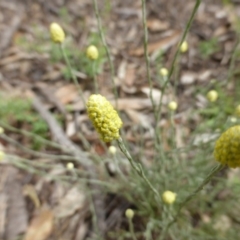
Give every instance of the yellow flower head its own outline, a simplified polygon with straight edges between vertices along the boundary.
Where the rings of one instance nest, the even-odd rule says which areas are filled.
[[[188,44],[187,41],[185,41],[181,44],[180,49],[180,51],[183,53],[187,52],[188,48]]]
[[[171,101],[170,103],[169,101],[168,107],[170,110],[175,111],[177,109],[178,105],[175,101]]]
[[[62,28],[59,24],[55,23],[51,23],[50,28],[50,33],[52,41],[56,43],[61,43],[63,42],[65,38],[65,34]]]
[[[207,95],[207,99],[211,102],[215,102],[217,100],[218,96],[218,92],[214,90],[212,90],[208,92]]]
[[[166,76],[168,75],[168,69],[166,68],[161,68],[159,72],[161,74],[159,75]]]
[[[171,191],[165,191],[162,195],[163,202],[170,205],[174,203],[176,199],[177,194]]]
[[[98,59],[99,53],[97,47],[93,45],[91,45],[87,48],[86,53],[87,57],[92,60],[94,60]]]
[[[125,212],[125,216],[129,219],[132,219],[134,216],[134,211],[133,210],[129,208],[129,210],[128,208]]]
[[[90,96],[86,105],[88,115],[98,133],[99,133],[101,139],[105,142],[109,142],[120,137],[119,134],[119,130],[122,126],[122,122],[117,112],[106,98],[99,94],[94,94]]]
[[[240,167],[240,125],[237,125],[230,128],[222,134],[216,142],[214,152],[214,156],[217,161],[224,165],[228,165],[228,166],[233,168]]]

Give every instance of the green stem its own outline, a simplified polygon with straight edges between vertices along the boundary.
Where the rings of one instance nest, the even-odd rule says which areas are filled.
[[[136,163],[133,159],[129,152],[126,148],[121,138],[120,137],[117,141],[120,149],[127,158],[129,161],[132,167],[136,172],[146,183],[149,187],[152,192],[156,195],[158,201],[160,202],[161,200],[160,196],[158,192],[153,186],[146,176],[140,163]]]
[[[136,236],[135,235],[133,223],[131,218],[127,221],[129,221],[129,228],[131,235],[131,236],[133,240],[137,240]]]
[[[146,11],[146,1],[144,0],[142,0],[142,17],[144,32],[144,53],[146,66],[147,72],[147,77],[150,89],[150,98],[153,109],[154,114],[155,118],[156,121],[157,119],[157,112],[155,110],[156,107],[155,104],[153,97],[153,84],[151,78],[150,67],[150,63],[148,53],[148,32],[147,28]]]
[[[111,58],[110,50],[109,49],[104,35],[102,25],[100,16],[97,2],[96,0],[92,0],[94,7],[94,9],[98,25],[98,29],[101,40],[106,52],[110,68],[111,74],[111,80],[113,87],[115,99],[116,107],[116,109],[118,109],[118,105],[117,101],[118,99],[118,94],[117,89],[114,78],[115,76],[115,74],[113,62]]]
[[[194,191],[190,194],[179,204],[177,212],[171,221],[168,223],[163,231],[163,234],[161,240],[166,239],[166,235],[168,231],[168,230],[171,226],[171,225],[175,223],[181,211],[181,210],[185,204],[191,200],[197,193],[201,191],[206,184],[211,180],[213,176],[225,167],[224,165],[220,164],[216,166],[215,166],[208,175],[203,181],[196,189],[195,191]]]
[[[178,56],[180,52],[180,47],[184,41],[189,30],[191,26],[195,15],[200,5],[201,1],[202,0],[196,0],[196,2],[192,12],[190,18],[187,23],[187,25],[185,29],[176,52],[174,56],[174,58],[172,62],[168,76],[165,82],[164,83],[161,94],[159,103],[157,107],[157,112],[155,113],[156,119],[156,125],[157,125],[159,121],[161,118],[161,113],[163,97],[168,84],[174,71],[175,65],[178,58]],[[155,137],[157,144],[155,145],[161,144],[161,130],[156,126]],[[158,147],[157,150],[159,150]]]
[[[177,60],[178,56],[180,52],[180,47],[184,41],[186,37],[187,33],[188,33],[191,26],[196,13],[200,5],[201,1],[202,0],[196,0],[196,2],[193,10],[184,32],[181,39],[173,60],[171,65],[167,80],[165,81],[162,92],[159,105],[157,110],[157,114],[158,120],[159,120],[161,116],[161,112],[162,102],[163,96],[166,88],[174,71],[175,67],[175,64]]]
[[[65,51],[63,44],[61,42],[60,46],[61,52],[67,65],[68,70],[74,83],[77,88],[81,98],[85,106],[85,103],[86,105],[85,100],[83,96],[83,93],[80,87],[76,77],[74,73],[73,72],[69,59]]]
[[[239,34],[236,36],[238,36],[235,46],[234,46],[232,55],[229,68],[227,76],[227,82],[228,84],[231,80],[233,76],[234,72],[234,70],[233,70],[235,66],[235,61],[238,54],[237,55],[237,51],[236,51],[239,45],[240,39]]]
[[[95,63],[97,62],[93,61],[92,63],[92,67],[93,77],[94,83],[95,93],[98,94],[99,90],[98,83],[96,77],[95,68],[96,64]]]

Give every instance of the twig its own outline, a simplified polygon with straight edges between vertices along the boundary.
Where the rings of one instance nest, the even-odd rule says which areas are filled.
[[[34,108],[38,111],[41,116],[47,123],[52,134],[55,138],[58,143],[64,147],[67,148],[72,151],[72,155],[82,160],[81,161],[84,169],[88,172],[90,180],[91,179],[96,179],[97,171],[96,173],[96,168],[93,164],[91,160],[86,153],[82,152],[74,143],[69,140],[56,120],[48,111],[37,97],[36,96],[33,100],[33,104]],[[100,187],[94,183],[89,183],[89,187],[91,188],[94,206],[97,216],[97,221],[99,232],[102,236],[103,235],[106,227],[105,224],[105,217],[103,209],[104,209],[104,194],[102,194],[102,191]]]

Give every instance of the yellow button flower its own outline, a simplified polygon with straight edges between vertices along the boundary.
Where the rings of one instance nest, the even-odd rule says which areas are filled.
[[[162,195],[163,202],[170,205],[174,203],[176,199],[177,194],[171,191],[165,191]]]
[[[159,72],[160,74],[160,75],[164,76],[164,77],[168,75],[168,69],[166,68],[161,68]]]
[[[180,49],[180,51],[183,53],[187,52],[188,48],[188,44],[187,41],[185,41],[181,44]]]
[[[65,38],[65,34],[62,28],[59,24],[55,23],[52,23],[50,26],[50,33],[52,41],[56,43],[61,43],[63,42]]]
[[[121,129],[122,123],[122,122],[117,112],[106,98],[99,94],[94,94],[90,96],[86,105],[88,115],[98,133],[99,133],[101,139],[105,142],[109,142],[120,137],[119,132],[120,127]]]
[[[87,57],[92,60],[94,60],[98,59],[99,53],[97,47],[93,45],[91,45],[87,48],[86,53]]]
[[[223,165],[228,165],[228,166],[233,168],[240,167],[240,125],[237,125],[230,128],[222,134],[216,142],[214,151],[214,155],[215,159],[221,163]]]
[[[207,99],[211,102],[215,102],[218,98],[218,92],[214,90],[212,90],[208,92],[207,95]]]
[[[125,212],[125,216],[129,219],[132,219],[134,216],[134,211],[133,210],[129,208],[129,210],[128,208]]]
[[[173,101],[171,101],[170,103],[169,101],[168,108],[173,111],[177,110],[178,105],[177,102]]]

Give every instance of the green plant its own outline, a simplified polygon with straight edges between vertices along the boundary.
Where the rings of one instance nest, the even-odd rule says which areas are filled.
[[[32,110],[31,102],[29,99],[15,95],[10,96],[3,93],[0,93],[0,115],[1,121],[8,123],[11,122],[13,125],[15,121],[16,122],[21,126],[27,125],[27,128],[33,133],[43,137],[47,137],[48,135],[48,127],[46,123],[41,119],[37,113]],[[42,146],[43,146],[41,141],[40,143],[36,138],[32,143],[32,148],[36,150],[40,150]]]
[[[218,39],[216,38],[212,38],[212,39],[205,41],[200,42],[199,47],[199,51],[201,55],[203,58],[207,58],[213,54],[214,53],[218,51],[219,51],[220,47],[219,46]]]

